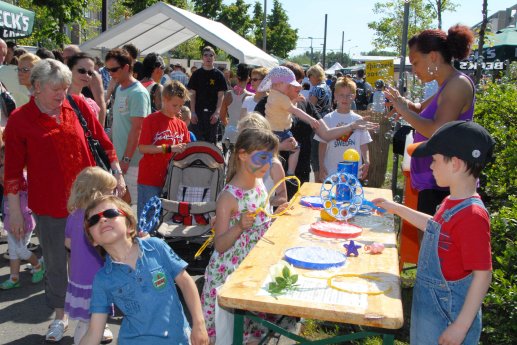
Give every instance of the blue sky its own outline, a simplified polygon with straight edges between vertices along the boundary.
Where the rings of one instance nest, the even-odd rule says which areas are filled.
[[[325,14],[328,14],[327,33],[327,50],[341,51],[342,32],[344,31],[344,52],[352,55],[373,49],[374,32],[368,28],[367,23],[376,19],[372,10],[376,2],[381,2],[385,0],[281,0],[282,6],[286,10],[291,26],[298,29],[299,40],[297,44],[297,49],[290,54],[298,54],[309,50],[311,40],[302,38],[313,37],[313,50],[322,50],[323,40],[315,38],[324,38],[324,26]],[[446,29],[459,22],[466,25],[471,26],[481,21],[482,0],[452,0],[459,5],[456,12],[451,13],[447,12],[443,14],[443,28]],[[516,4],[517,0],[488,0],[488,15]],[[267,0],[268,13],[272,7],[273,1]],[[248,3],[254,4],[255,0],[244,0]],[[234,1],[224,0],[226,4]],[[259,0],[263,4],[265,0]]]

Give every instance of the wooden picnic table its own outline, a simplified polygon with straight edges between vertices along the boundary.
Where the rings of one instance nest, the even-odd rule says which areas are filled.
[[[302,300],[285,296],[274,297],[268,294],[264,286],[268,280],[270,267],[283,259],[286,248],[302,246],[319,246],[344,252],[343,244],[348,240],[316,236],[308,231],[308,225],[320,219],[320,211],[300,205],[299,198],[289,215],[284,215],[276,219],[270,228],[219,291],[218,300],[221,306],[235,309],[234,328],[234,345],[242,343],[243,316],[249,317],[284,335],[306,345],[312,342],[290,333],[285,334],[278,327],[254,316],[250,312],[260,312],[374,327],[376,329],[336,337],[328,342],[318,342],[318,344],[327,344],[381,334],[385,344],[393,344],[393,332],[383,333],[387,329],[392,330],[402,327],[403,322],[397,242],[392,215],[379,216],[375,215],[353,217],[349,222],[363,227],[362,235],[354,239],[360,246],[377,242],[384,244],[385,248],[382,254],[374,255],[367,253],[360,247],[358,257],[348,257],[345,265],[338,269],[333,269],[328,273],[313,270],[297,269],[298,276],[329,275],[342,273],[372,275],[381,279],[377,292],[386,291],[379,294],[352,294],[324,287],[321,292],[323,296],[326,292],[335,303],[324,302],[318,294],[306,300]],[[377,197],[392,199],[391,190],[364,187],[364,199],[371,200]],[[300,190],[301,196],[319,196],[321,184],[313,183],[305,183]]]

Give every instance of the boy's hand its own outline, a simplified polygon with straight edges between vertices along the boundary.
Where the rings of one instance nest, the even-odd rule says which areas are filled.
[[[359,173],[360,179],[364,180],[367,177],[370,163],[363,163],[365,164],[361,165]]]
[[[275,214],[281,213],[283,211],[289,206],[289,203],[287,202],[284,203],[278,206],[274,213]]]
[[[325,167],[320,164],[319,177],[319,181],[323,181],[327,178],[328,174],[328,173]]]
[[[438,340],[438,345],[458,345],[462,344],[467,332],[464,328],[459,325],[453,323],[448,326],[446,330],[442,333]]]
[[[394,209],[396,208],[398,204],[396,203],[383,198],[377,198],[372,200],[372,202],[377,206],[382,208],[391,213],[394,213]]]
[[[181,144],[173,145],[172,144],[171,150],[172,152],[179,153],[183,152],[186,148],[187,143],[179,143]]]
[[[207,331],[204,324],[198,325],[194,324],[191,333],[191,344],[194,345],[207,345],[209,344],[209,340],[208,336]]]
[[[253,225],[255,216],[251,213],[250,212],[246,212],[242,214],[238,224],[239,224],[240,228],[243,230],[250,228]]]

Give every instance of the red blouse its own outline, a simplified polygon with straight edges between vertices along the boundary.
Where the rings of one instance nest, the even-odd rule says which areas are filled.
[[[54,118],[41,112],[32,97],[28,103],[16,109],[10,116],[4,132],[5,148],[4,194],[16,194],[23,189],[23,168],[27,167],[28,197],[28,206],[34,213],[58,218],[68,217],[68,212],[66,206],[70,193],[71,186],[78,173],[88,166],[95,166],[95,161],[90,151],[82,128],[76,114],[66,98],[63,102],[59,125]],[[81,97],[72,96],[82,113],[94,138],[98,139],[112,162],[117,160],[113,145],[105,133],[103,128],[96,118],[87,104]]]

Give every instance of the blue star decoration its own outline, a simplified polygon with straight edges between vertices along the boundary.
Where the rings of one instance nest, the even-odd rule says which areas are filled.
[[[361,248],[361,245],[356,245],[354,241],[352,240],[350,240],[348,244],[346,243],[343,245],[347,252],[347,257],[354,256],[356,257],[359,256],[358,249]]]

